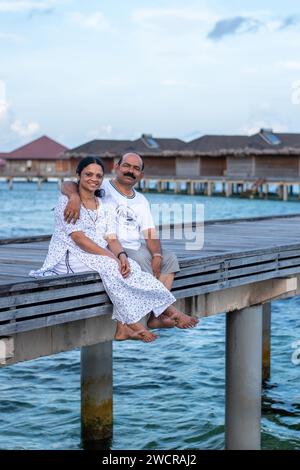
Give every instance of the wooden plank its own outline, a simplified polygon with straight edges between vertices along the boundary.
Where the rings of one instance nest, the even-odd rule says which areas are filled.
[[[6,276],[21,276],[28,279],[29,278],[28,274],[31,269],[38,269],[40,265],[30,265],[32,266],[17,265],[11,264],[13,265],[0,264],[1,270],[1,279],[5,279]]]
[[[178,279],[175,279],[173,285],[173,289],[181,288],[185,286],[199,284],[205,284],[213,280],[218,281],[221,277],[222,279],[222,274],[221,272],[217,272],[212,274],[196,275],[185,278]]]
[[[70,312],[37,318],[30,320],[23,321],[0,325],[0,336],[10,335],[41,328],[52,326],[79,320],[90,318],[97,316],[101,316],[109,313],[113,310],[111,305],[104,305],[86,309],[76,310]]]
[[[219,281],[224,281],[225,279],[240,278],[261,272],[276,272],[279,268],[279,263],[276,261],[266,263],[253,265],[241,268],[229,269],[221,270],[215,274],[197,275],[191,276],[186,278],[176,279],[175,280],[173,285],[176,290],[183,287],[191,285],[201,285],[206,284],[210,281],[214,280]],[[298,261],[298,269],[300,273],[300,258]],[[288,265],[293,265],[289,261]],[[281,267],[286,267],[283,263]]]
[[[279,272],[273,272],[261,273],[225,281],[214,284],[210,284],[203,286],[196,286],[192,288],[186,289],[180,289],[172,291],[172,292],[177,299],[181,298],[192,297],[192,296],[216,291],[239,286],[252,283],[270,279],[279,278],[295,274],[299,274],[300,270],[299,269],[292,268],[288,269],[284,269]]]
[[[12,309],[5,311],[0,312],[0,323],[9,320],[18,320],[23,318],[46,315],[51,315],[55,313],[69,311],[67,310],[73,311],[83,307],[94,306],[111,303],[107,293],[102,294],[97,294],[84,297],[77,298],[76,300],[70,299],[64,301],[58,302],[51,302],[44,304],[31,305],[28,307],[19,307],[16,309]]]
[[[276,262],[262,263],[264,264],[253,265],[241,268],[237,268],[228,270],[226,270],[226,274],[228,278],[238,277],[242,277],[249,274],[252,274],[260,272],[273,271],[277,270],[278,266],[278,262],[274,261]],[[300,264],[299,266],[299,271],[300,269]]]
[[[5,291],[8,295],[8,289],[7,287],[9,282],[11,282],[13,284],[21,282],[26,282],[27,278],[27,276],[19,275],[5,275],[5,277],[1,278],[0,276],[0,288],[3,286],[5,290]],[[0,296],[0,298],[2,294],[3,296],[3,292]]]
[[[1,266],[6,264],[21,265],[37,265],[40,267],[46,257],[43,255],[34,255],[26,253],[18,256],[11,253],[5,253],[5,258],[4,256],[0,256],[0,264]]]
[[[52,302],[56,300],[65,299],[66,297],[75,299],[80,296],[91,294],[101,293],[105,291],[102,282],[80,285],[74,287],[70,286],[66,288],[49,289],[32,292],[26,292],[12,296],[4,297],[0,297],[0,309],[11,307],[15,307],[19,305],[26,305],[34,303],[43,303],[47,301]]]
[[[183,267],[176,275],[176,279],[180,279],[183,277],[194,274],[198,274],[200,273],[202,274],[206,272],[212,272],[216,271],[220,269],[220,263],[216,264],[212,264],[199,266],[200,265],[194,265],[187,267]]]
[[[291,266],[295,266],[300,265],[300,257],[294,257],[296,258],[291,258],[286,260],[282,258],[280,262],[279,260],[279,268]]]
[[[51,236],[52,235],[40,235],[38,236],[33,236],[13,238],[0,239],[0,245],[4,245],[14,243],[29,243],[33,241],[46,241],[50,240]]]
[[[271,252],[273,253],[261,254],[263,255],[250,256],[246,256],[242,258],[225,261],[223,262],[226,266],[226,268],[232,268],[237,266],[239,267],[247,265],[255,264],[264,262],[269,261],[276,260],[278,256],[278,254]]]
[[[44,289],[58,287],[76,286],[81,284],[100,280],[99,274],[95,272],[87,272],[85,273],[80,273],[64,276],[57,276],[41,278],[36,278],[28,277],[26,282],[9,283],[0,287],[0,297],[4,295],[23,292],[30,291],[38,290],[42,288]]]

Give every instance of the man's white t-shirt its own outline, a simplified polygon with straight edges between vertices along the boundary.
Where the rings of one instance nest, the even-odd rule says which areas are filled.
[[[117,237],[124,248],[136,250],[140,248],[143,237],[142,231],[155,227],[151,213],[149,203],[144,196],[133,189],[134,194],[132,197],[124,196],[113,184],[111,180],[104,180],[101,187],[105,192],[103,199],[105,202],[115,207],[116,211],[117,233]]]

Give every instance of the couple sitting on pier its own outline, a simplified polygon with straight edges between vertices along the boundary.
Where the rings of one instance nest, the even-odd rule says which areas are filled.
[[[178,261],[174,254],[162,249],[156,233],[148,202],[143,195],[135,191],[133,187],[143,176],[143,162],[140,156],[131,152],[123,156],[115,166],[116,179],[103,182],[104,170],[102,162],[95,157],[87,157],[81,160],[77,168],[78,185],[70,182],[63,183],[62,192],[55,211],[55,228],[43,267],[36,271],[31,271],[30,275],[35,277],[42,276],[64,275],[94,270],[98,272],[105,288],[113,304],[113,318],[117,323],[115,340],[134,339],[152,343],[158,336],[148,329],[177,327],[184,329],[196,326],[198,321],[177,310],[173,304],[176,299],[170,292],[175,272],[179,271]],[[146,329],[140,321],[143,317],[150,313]],[[141,234],[145,239],[145,245],[141,243]]]

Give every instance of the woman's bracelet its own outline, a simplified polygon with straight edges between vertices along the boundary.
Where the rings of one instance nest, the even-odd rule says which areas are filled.
[[[163,255],[160,253],[154,253],[153,255],[152,253],[152,258],[157,257],[163,258]]]
[[[117,256],[118,259],[120,259],[120,255],[124,254],[128,259],[128,255],[125,251],[121,251]]]

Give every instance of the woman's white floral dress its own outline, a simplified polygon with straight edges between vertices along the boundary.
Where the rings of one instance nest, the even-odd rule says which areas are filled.
[[[129,324],[138,321],[149,312],[153,311],[154,315],[158,316],[177,299],[165,288],[163,284],[150,274],[142,271],[139,265],[133,260],[129,258],[131,272],[127,278],[123,278],[119,270],[118,263],[110,257],[91,254],[84,251],[71,239],[70,234],[76,231],[81,231],[101,247],[106,249],[107,243],[105,236],[116,233],[114,209],[99,200],[99,207],[97,211],[89,211],[82,207],[79,221],[74,224],[69,224],[64,221],[64,210],[68,200],[66,196],[60,196],[55,212],[55,228],[50,243],[48,253],[42,268],[36,271],[32,271],[28,274],[34,277],[58,275],[55,269],[64,257],[69,254],[85,265],[87,269],[97,271],[101,277],[104,286],[113,304],[113,319]]]

